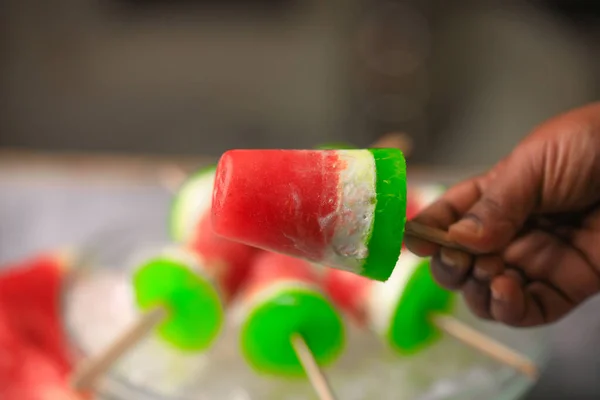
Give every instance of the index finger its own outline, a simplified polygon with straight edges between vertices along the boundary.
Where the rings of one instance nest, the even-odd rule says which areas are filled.
[[[454,223],[458,221],[476,202],[481,196],[480,186],[479,182],[481,178],[475,177],[464,181],[453,186],[449,189],[437,200],[427,207],[412,220],[418,222],[424,225],[446,230]],[[406,236],[405,241],[406,247],[412,252],[417,255],[423,257],[431,256],[439,251],[440,246],[414,237]]]

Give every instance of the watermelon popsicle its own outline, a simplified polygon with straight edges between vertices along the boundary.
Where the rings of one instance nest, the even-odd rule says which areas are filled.
[[[361,326],[366,326],[374,332],[392,349],[400,355],[409,356],[416,354],[435,343],[443,333],[449,334],[462,342],[515,369],[532,379],[536,379],[538,374],[537,367],[529,360],[505,346],[467,326],[450,315],[454,298],[452,293],[439,287],[434,281],[429,268],[429,261],[415,256],[409,253],[402,253],[392,276],[386,283],[377,282],[343,271],[332,269],[323,269],[323,285],[332,300]]]
[[[403,237],[406,214],[406,171],[404,156],[397,149],[369,149],[365,150],[230,150],[222,156],[217,167],[212,208],[212,220],[214,232],[228,239],[356,273],[373,279],[385,281],[391,274],[400,253]]]
[[[390,347],[400,354],[407,355],[417,353],[440,337],[439,330],[429,321],[429,315],[449,313],[452,309],[453,294],[439,287],[434,281],[429,271],[427,260],[418,258],[410,253],[402,253],[393,274],[385,284],[367,279],[347,272],[328,268],[323,269],[323,287],[333,301],[359,324],[367,327],[375,333]]]
[[[38,255],[22,261],[3,266],[0,282],[0,301],[4,306],[7,317],[22,337],[35,344],[54,359],[61,372],[65,374],[70,370],[71,366],[69,347],[65,339],[65,334],[60,321],[60,301],[59,294],[69,269],[78,253],[70,249],[66,249]]]
[[[132,281],[136,303],[139,309],[146,312],[161,308],[165,311],[164,319],[157,328],[157,332],[162,339],[182,351],[202,351],[207,349],[218,335],[223,322],[223,304],[217,288],[206,274],[204,268],[205,262],[198,254],[182,247],[166,249],[163,253],[144,261],[135,271],[132,277]]]
[[[241,326],[240,341],[243,355],[252,368],[264,374],[287,377],[304,376],[304,369],[297,355],[292,339],[293,335],[300,335],[312,353],[317,364],[322,366],[332,363],[340,354],[345,344],[344,328],[341,317],[330,302],[322,293],[318,284],[318,278],[308,262],[280,254],[265,252],[256,258],[251,275],[240,296],[238,306],[235,314]]]
[[[251,258],[256,254],[257,250],[249,246],[225,239],[213,233],[210,213],[215,172],[215,166],[209,166],[198,171],[190,176],[177,193],[174,200],[170,217],[171,235],[174,241],[184,244],[201,256],[204,261],[202,267],[205,276],[209,277],[216,285],[223,300],[226,304],[232,298],[247,275]]]
[[[196,352],[203,351],[211,345],[218,333],[222,323],[223,314],[219,297],[213,285],[199,273],[200,260],[195,253],[182,248],[170,248],[154,256],[143,260],[132,276],[135,301],[138,307],[146,312],[131,327],[124,332],[102,352],[79,364],[71,377],[71,386],[77,390],[88,390],[93,389],[98,378],[104,374],[121,356],[152,331],[156,331],[159,337],[181,351],[186,352]]]
[[[215,175],[215,166],[211,165],[200,169],[188,177],[183,183],[175,194],[171,208],[169,224],[171,237],[175,242],[186,243],[192,240],[197,231],[199,223],[205,214],[210,211],[211,205],[211,201]]]
[[[205,319],[202,326],[206,329],[206,335],[194,335],[199,341],[203,336],[207,346],[216,335],[222,323],[223,307],[227,305],[235,295],[248,273],[251,260],[256,252],[254,248],[243,244],[227,240],[214,234],[211,222],[211,211],[212,194],[215,177],[215,166],[208,166],[191,175],[181,186],[174,199],[170,216],[171,237],[182,246],[173,255],[189,269],[191,265],[198,279],[203,281],[205,301],[203,307],[208,316],[217,316],[219,317]],[[182,265],[172,266],[174,270],[151,263],[137,271],[137,276],[149,276],[134,283],[138,300],[148,293],[155,291],[161,281],[170,280],[170,273],[175,273]]]
[[[141,339],[154,330],[167,343],[183,352],[193,353],[205,351],[213,344],[219,333],[223,324],[224,305],[234,295],[231,277],[227,254],[220,259],[216,250],[207,257],[203,257],[198,251],[187,246],[169,247],[155,256],[143,260],[133,274],[132,279],[135,300],[138,308],[144,312],[140,319],[114,341],[104,352],[79,366],[72,379],[74,387],[81,389],[91,388],[98,377],[108,370],[113,363]],[[246,267],[240,263],[235,267],[242,268]]]
[[[174,299],[170,296],[179,296],[190,281],[196,282],[195,298],[202,303],[201,307],[205,317],[197,321],[199,325],[196,330],[190,329],[183,323],[180,327],[164,328],[165,339],[175,345],[184,349],[191,345],[190,350],[202,350],[208,347],[216,337],[223,322],[223,311],[235,296],[250,271],[250,264],[257,250],[243,244],[230,241],[217,236],[213,233],[210,218],[210,213],[206,212],[201,218],[187,244],[167,250],[164,258],[145,263],[135,273],[133,282],[138,304],[144,310],[151,309],[156,301]],[[180,343],[176,335],[190,336],[194,343]],[[166,282],[171,282],[172,286],[167,289]]]

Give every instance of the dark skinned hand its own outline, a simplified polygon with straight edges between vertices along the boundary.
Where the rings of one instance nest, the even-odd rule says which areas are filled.
[[[530,327],[554,322],[600,291],[600,102],[554,118],[538,127],[515,148],[511,154],[486,173],[453,186],[437,201],[417,216],[415,221],[447,230],[451,239],[471,251],[476,257],[411,238],[406,239],[407,248],[420,256],[432,256],[431,268],[436,281],[445,288],[460,291],[472,311],[479,317],[518,327]]]

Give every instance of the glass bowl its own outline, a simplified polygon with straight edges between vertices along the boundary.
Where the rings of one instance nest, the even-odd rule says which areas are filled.
[[[339,360],[325,370],[339,400],[391,399],[396,400],[476,400],[510,400],[520,398],[533,384],[529,379],[447,336],[416,356],[402,358],[388,350],[370,332],[359,329],[347,322],[347,348]],[[229,317],[217,342],[208,352],[201,354],[182,354],[152,335],[148,336],[122,358],[100,382],[97,389],[97,398],[120,400],[299,400],[316,398],[307,381],[289,380],[260,376],[250,370],[239,353],[236,323]],[[169,243],[164,225],[151,215],[124,222],[120,229],[109,229],[93,238],[84,246],[64,288],[62,296],[63,319],[67,334],[78,360],[98,353],[139,316],[133,302],[129,279],[131,269],[142,256],[151,254]],[[460,300],[454,314],[457,318],[505,343],[529,357],[542,369],[547,359],[547,331],[543,329],[512,329],[479,320],[470,314]]]

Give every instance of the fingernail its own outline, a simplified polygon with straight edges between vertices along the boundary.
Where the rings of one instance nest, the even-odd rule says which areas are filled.
[[[453,254],[448,254],[448,251],[445,249],[441,249],[440,252],[440,260],[443,265],[449,269],[452,269],[456,267],[457,263],[456,259],[451,255]]]
[[[504,301],[504,297],[502,293],[502,292],[497,289],[492,285],[490,288],[491,292],[492,298],[497,301]]]
[[[482,229],[482,226],[479,220],[471,217],[467,217],[462,219],[458,222],[452,225],[450,229],[456,232],[479,235]]]
[[[491,280],[490,279],[490,274],[486,271],[480,268],[475,267],[474,269],[473,267],[473,274],[476,279],[483,282]]]

